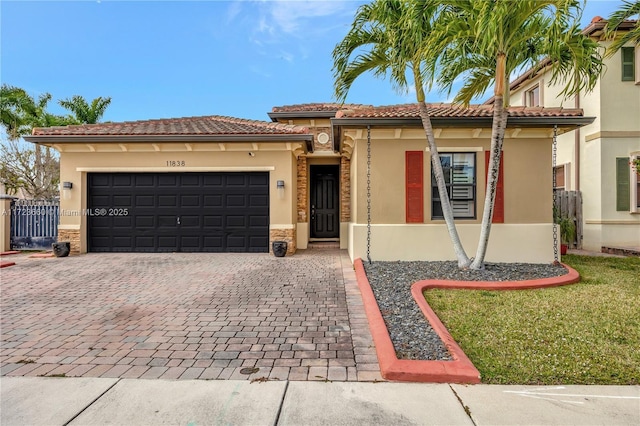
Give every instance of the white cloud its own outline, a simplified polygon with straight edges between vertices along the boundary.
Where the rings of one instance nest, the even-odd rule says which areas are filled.
[[[269,22],[269,26],[258,30],[270,29],[286,35],[305,33],[315,30],[324,24],[319,21],[325,18],[342,14],[347,10],[352,14],[356,3],[352,1],[334,0],[299,0],[295,1],[279,0],[274,1],[262,1],[257,4],[260,9],[261,20],[264,19]]]
[[[335,14],[340,13],[345,6],[345,2],[339,1],[314,0],[310,1],[277,1],[269,2],[270,8],[270,14],[274,22],[282,32],[291,34],[304,29],[305,26],[311,24],[313,19],[328,17]]]
[[[234,1],[236,2],[231,2],[227,10],[227,23],[231,23],[242,11],[242,2]]]

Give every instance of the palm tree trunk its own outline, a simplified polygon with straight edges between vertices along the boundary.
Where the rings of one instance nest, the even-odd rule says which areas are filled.
[[[507,122],[507,115],[504,106],[502,94],[495,97],[493,117],[491,145],[487,180],[487,185],[479,241],[475,258],[471,264],[470,268],[475,270],[484,269],[484,259],[486,255],[490,233],[495,201],[495,197],[499,174],[499,168],[503,143]]]
[[[471,262],[466,253],[460,239],[455,225],[453,213],[447,191],[442,167],[439,156],[428,109],[426,104],[423,100],[418,102],[421,120],[426,134],[431,156],[431,161],[435,178],[437,185],[444,217],[457,259],[459,268],[468,268]]]

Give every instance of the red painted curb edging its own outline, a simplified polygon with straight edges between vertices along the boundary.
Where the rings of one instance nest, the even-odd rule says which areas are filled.
[[[27,256],[30,258],[53,258],[54,256],[55,255],[51,252],[47,252],[43,253],[38,253]]]
[[[19,251],[5,251],[0,253],[0,256],[5,256],[10,255],[22,253]]]
[[[453,338],[423,297],[423,290],[435,288],[502,290],[531,289],[565,285],[580,282],[580,277],[577,271],[566,265],[562,264],[569,272],[565,276],[523,281],[495,282],[472,282],[437,280],[422,280],[413,284],[411,288],[412,295],[428,321],[452,356],[454,361],[398,360],[395,350],[364,269],[362,261],[359,257],[354,262],[357,280],[362,296],[370,328],[377,352],[381,374],[385,379],[414,382],[453,383],[462,383],[475,384],[480,383],[480,374]]]
[[[0,262],[0,268],[2,268],[11,266],[15,265],[15,262],[11,262],[3,261],[4,262]]]

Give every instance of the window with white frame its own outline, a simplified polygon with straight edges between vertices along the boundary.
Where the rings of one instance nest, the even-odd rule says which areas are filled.
[[[540,106],[540,86],[539,84],[528,90],[524,92],[524,98],[525,96],[524,102],[525,106],[531,107],[535,107]]]
[[[570,186],[570,163],[566,163],[557,166],[554,168],[555,178],[555,184],[554,189],[563,190],[568,190]]]
[[[626,211],[634,213],[640,213],[640,176],[638,168],[638,159],[640,159],[640,152],[634,152],[628,157],[622,157],[616,158],[616,211]]]
[[[555,185],[554,189],[558,189],[562,190],[566,189],[565,178],[566,178],[565,169],[564,165],[561,165],[554,168],[555,178]]]
[[[476,153],[439,153],[440,159],[443,169],[446,187],[455,218],[468,219],[474,219],[476,216]],[[432,170],[432,219],[444,219],[441,202],[435,178]]]

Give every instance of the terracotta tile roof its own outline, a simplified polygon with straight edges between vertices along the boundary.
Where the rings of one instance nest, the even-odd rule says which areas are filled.
[[[338,111],[347,108],[351,109],[364,107],[369,108],[374,107],[370,105],[352,104],[328,103],[307,103],[305,104],[299,104],[280,106],[276,106],[272,108],[272,113],[291,112],[325,112]]]
[[[418,103],[406,104],[366,108],[346,109],[337,112],[336,118],[419,118],[419,114]],[[432,118],[462,118],[485,117],[489,118],[493,116],[492,105],[473,105],[466,107],[443,103],[441,104],[429,104],[428,107]],[[582,117],[584,112],[580,109],[554,108],[530,107],[510,107],[508,110],[508,117]]]
[[[164,135],[284,135],[306,134],[310,133],[306,127],[277,123],[220,116],[203,116],[201,117],[191,117],[134,121],[130,122],[104,123],[89,125],[81,125],[40,128],[34,128],[32,134],[36,135],[103,136]]]

